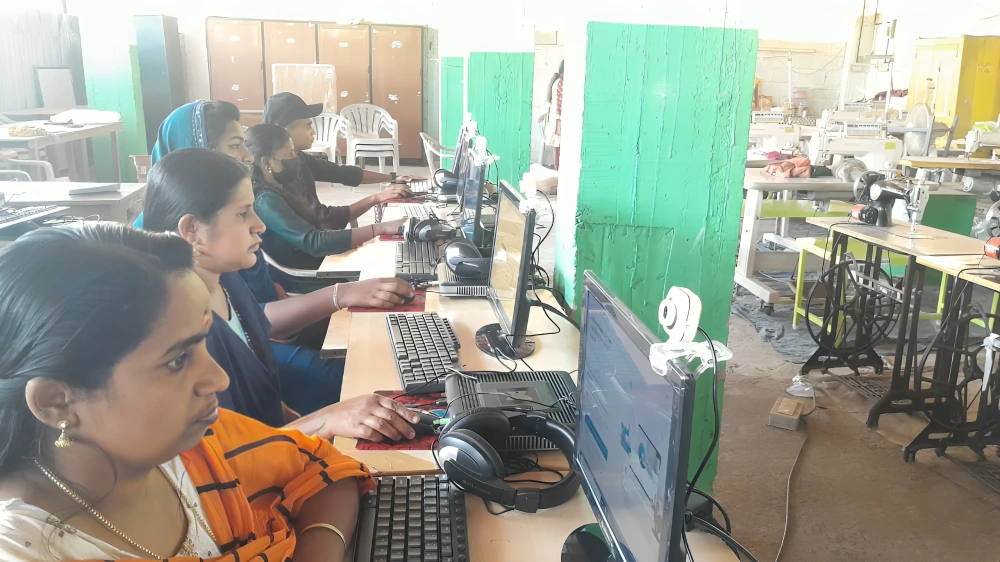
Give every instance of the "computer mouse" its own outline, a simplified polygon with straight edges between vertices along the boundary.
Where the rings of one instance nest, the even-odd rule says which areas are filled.
[[[412,294],[414,295],[407,297],[400,295],[399,295],[403,300],[403,304],[410,304],[415,300],[416,296],[416,294]]]

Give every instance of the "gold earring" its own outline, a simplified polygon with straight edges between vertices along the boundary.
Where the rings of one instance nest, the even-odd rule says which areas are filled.
[[[68,427],[68,422],[64,420],[58,423],[57,426],[61,431],[60,435],[54,443],[55,447],[60,448],[66,448],[74,444],[74,441],[67,435],[66,431]]]

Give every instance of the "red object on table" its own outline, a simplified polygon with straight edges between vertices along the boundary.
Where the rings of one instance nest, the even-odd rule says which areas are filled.
[[[348,310],[352,313],[377,312],[382,313],[424,312],[426,301],[426,290],[415,290],[415,298],[411,303],[399,305],[391,309],[360,307],[350,307]]]
[[[436,438],[435,435],[418,436],[414,439],[392,443],[376,442],[364,440],[358,440],[356,446],[357,450],[430,450]],[[400,396],[403,391],[378,391],[374,393],[392,398],[399,403],[421,411],[429,411],[433,409],[444,409],[431,403],[444,397],[442,393],[435,393],[423,395],[414,395]]]
[[[401,234],[384,234],[379,236],[379,241],[404,241],[405,237]]]

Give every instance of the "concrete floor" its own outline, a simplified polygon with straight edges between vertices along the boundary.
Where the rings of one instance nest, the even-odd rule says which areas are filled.
[[[781,559],[788,562],[809,561],[835,562],[934,561],[1000,561],[1000,542],[995,523],[1000,519],[1000,498],[947,461],[936,458],[933,452],[921,452],[916,463],[904,463],[901,448],[875,432],[830,398],[821,397],[818,410],[808,418],[808,439],[792,481],[789,532]],[[788,396],[785,391],[799,367],[780,358],[742,318],[730,318],[730,345],[736,355],[726,371],[719,472],[713,491],[733,520],[734,536],[762,562],[773,560],[781,542],[788,474],[806,431],[794,433],[765,426],[769,411],[778,397]],[[378,190],[377,185],[350,189],[320,184],[320,198],[329,204],[351,202]],[[552,271],[554,235],[543,246],[542,266]],[[426,168],[403,168],[399,172],[427,176]],[[371,215],[359,222],[371,222]]]

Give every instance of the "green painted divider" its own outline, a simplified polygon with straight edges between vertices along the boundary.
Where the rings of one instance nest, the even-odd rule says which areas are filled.
[[[714,339],[727,342],[729,311],[734,274],[757,44],[756,30],[590,23],[587,30],[580,174],[575,208],[557,224],[556,284],[579,311],[583,270],[593,269],[648,327],[664,337],[657,319],[657,307],[671,286],[685,286],[699,295],[703,305],[701,325]],[[691,454],[691,476],[708,449],[714,429],[710,376],[698,381]],[[698,484],[709,490],[716,473],[717,451]],[[572,165],[577,155],[563,154],[563,166]],[[563,140],[572,134],[563,122]],[[561,192],[578,186],[560,186]],[[721,383],[717,399],[723,400]],[[567,63],[568,70],[581,66]]]
[[[486,137],[488,150],[499,159],[496,172],[491,171],[487,177],[494,181],[497,175],[517,190],[522,175],[530,169],[530,136],[534,53],[471,53],[468,62],[468,108],[477,124],[480,134]]]
[[[439,142],[445,147],[454,147],[464,118],[465,110],[465,59],[461,57],[445,57],[441,59],[440,136]],[[442,159],[442,168],[450,169],[453,165],[452,158]]]
[[[119,168],[123,182],[137,182],[137,173],[129,155],[148,155],[137,52],[135,45],[105,43],[99,48],[88,48],[88,31],[83,27],[83,56],[88,104],[90,109],[113,111],[119,113],[124,124],[124,130],[118,133]],[[114,181],[114,170],[110,164],[111,151],[109,137],[98,137],[93,140],[94,159],[99,181]],[[90,34],[99,32],[95,30],[89,30]]]

